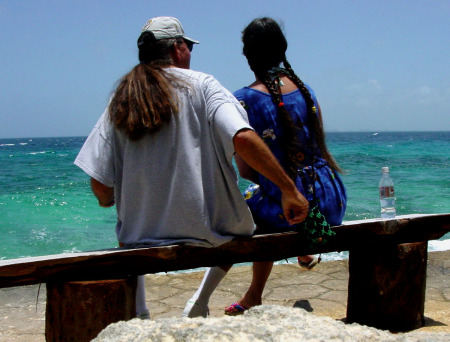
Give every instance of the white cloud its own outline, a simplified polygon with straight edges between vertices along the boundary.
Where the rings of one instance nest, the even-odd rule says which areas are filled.
[[[345,96],[342,97],[344,103],[351,103],[354,105],[365,107],[375,106],[379,101],[382,94],[384,94],[384,90],[381,84],[376,80],[372,79],[364,82],[354,83],[348,85],[343,88]]]
[[[379,83],[377,80],[369,80],[368,83],[369,83],[369,87],[370,87],[374,90],[379,92],[380,93],[384,92],[383,91],[383,88]]]
[[[438,89],[427,85],[423,85],[418,87],[408,89],[404,89],[399,95],[399,100],[402,101],[408,102],[412,104],[422,105],[439,104],[443,105],[448,104],[448,101],[450,92],[450,88]]]
[[[346,88],[347,91],[351,91],[356,93],[356,95],[366,95],[379,94],[383,93],[383,88],[379,83],[377,80],[372,79],[364,82],[354,83],[347,85]]]

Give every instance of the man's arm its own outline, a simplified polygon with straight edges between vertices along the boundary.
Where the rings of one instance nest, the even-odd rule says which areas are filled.
[[[91,177],[91,188],[94,194],[98,200],[98,202],[101,207],[105,207],[105,208],[113,206],[115,204],[114,195],[114,188],[106,186],[95,179]]]
[[[259,137],[255,132],[249,129],[242,129],[234,136],[233,141],[236,152],[248,166],[255,170],[276,184],[280,189],[282,193],[282,203],[284,215],[290,225],[296,224],[302,222],[306,217],[308,213],[309,204],[305,197],[298,191],[294,183],[288,176],[264,142]]]
[[[259,183],[258,174],[255,170],[248,165],[238,154],[235,154],[235,159],[237,167],[238,167],[239,173],[241,177],[250,181],[256,184],[258,184]]]

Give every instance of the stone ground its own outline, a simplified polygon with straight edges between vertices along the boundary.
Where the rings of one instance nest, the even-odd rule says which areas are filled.
[[[339,320],[344,320],[346,315],[348,272],[348,260],[323,262],[310,271],[305,271],[295,264],[281,265],[275,266],[267,284],[263,299],[264,304],[292,307],[300,307],[318,316],[326,316]],[[41,286],[39,297],[37,285],[12,288],[0,289],[0,341],[16,341],[39,342],[45,341],[45,284]],[[180,316],[186,302],[195,291],[200,283],[204,272],[199,272],[150,275],[146,277],[146,292],[152,319]],[[425,309],[426,325],[418,331],[450,333],[450,251],[429,253]],[[223,316],[223,308],[239,299],[250,283],[251,271],[249,267],[243,266],[232,268],[212,297],[210,303],[210,312],[213,317]]]

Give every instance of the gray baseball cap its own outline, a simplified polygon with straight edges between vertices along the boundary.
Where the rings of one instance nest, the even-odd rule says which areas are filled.
[[[177,18],[171,17],[156,17],[147,21],[142,29],[141,33],[148,31],[152,32],[157,40],[171,38],[182,38],[196,44],[199,44],[199,41],[190,38],[185,35],[183,28],[180,22]]]

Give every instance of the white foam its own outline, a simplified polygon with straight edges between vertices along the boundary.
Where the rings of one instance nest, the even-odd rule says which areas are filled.
[[[28,155],[32,155],[43,154],[50,152],[48,151],[42,151],[38,152],[34,152],[28,153]]]
[[[450,250],[450,239],[445,239],[447,240],[435,240],[429,241],[428,246],[428,250],[431,251],[443,251]]]

